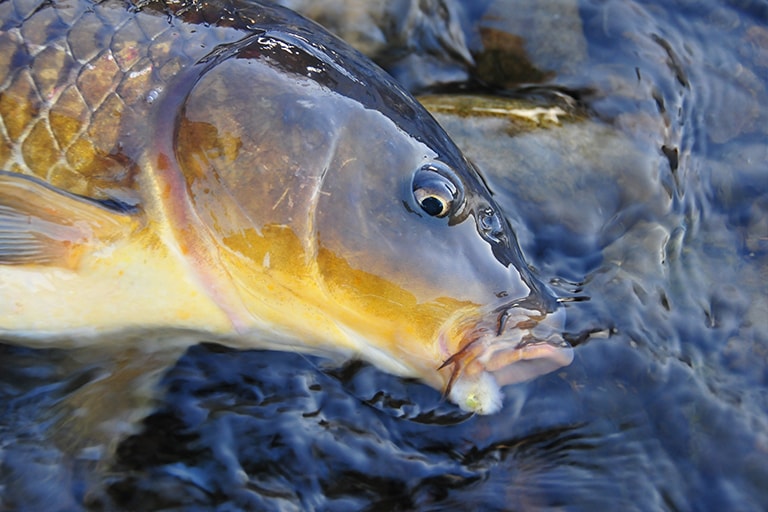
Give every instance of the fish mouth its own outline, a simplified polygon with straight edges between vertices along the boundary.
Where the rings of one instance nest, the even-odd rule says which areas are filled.
[[[573,350],[562,335],[566,311],[561,306],[553,311],[546,311],[535,298],[529,297],[496,308],[477,319],[466,319],[456,322],[445,332],[441,333],[441,346],[447,349],[447,339],[460,339],[457,348],[437,370],[450,372],[444,392],[449,399],[465,410],[482,414],[493,414],[502,407],[501,387],[529,380],[569,365],[573,359]]]

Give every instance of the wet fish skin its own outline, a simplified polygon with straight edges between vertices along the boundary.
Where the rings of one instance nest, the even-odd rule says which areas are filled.
[[[3,122],[0,144],[0,168],[37,176],[65,190],[91,197],[106,197],[106,191],[132,189],[138,156],[133,148],[145,148],[146,123],[154,110],[154,102],[174,76],[209,54],[216,46],[234,43],[250,35],[255,28],[262,29],[288,27],[321,47],[333,47],[339,41],[290,11],[252,2],[166,2],[78,1],[64,8],[46,8],[40,3],[8,0],[0,4],[0,53],[4,59],[0,66],[0,111]],[[425,129],[421,122],[425,113],[403,98],[408,96],[398,84],[377,70],[359,78],[377,86],[371,107],[398,110],[394,114],[415,121],[401,127],[407,131]],[[428,134],[436,138],[447,138],[441,131]]]
[[[62,189],[91,197],[101,197],[133,189],[139,153],[146,145],[147,123],[154,109],[154,101],[162,94],[167,82],[180,71],[207,55],[216,45],[235,41],[243,37],[243,30],[223,26],[213,19],[203,31],[198,23],[186,23],[172,16],[148,15],[131,12],[129,3],[77,1],[60,8],[40,2],[8,0],[0,4],[0,56],[0,112],[3,128],[0,134],[0,166],[9,170],[39,177]],[[165,5],[147,3],[145,10],[164,12]]]
[[[365,358],[394,373],[417,377],[446,392],[462,407],[486,414],[499,409],[499,386],[516,381],[515,372],[487,360],[497,354],[514,365],[530,356],[544,362],[537,374],[568,364],[572,355],[559,336],[563,315],[552,295],[524,264],[515,237],[477,172],[424,109],[387,75],[328,33],[290,11],[253,2],[80,2],[7,2],[0,4],[0,74],[0,166],[10,170],[0,180],[8,236],[0,247],[0,275],[6,287],[0,323],[5,333],[46,343],[65,336],[70,344],[104,339],[100,334],[122,329],[193,329],[235,346],[338,350]],[[460,193],[456,207],[444,218],[430,218],[413,198],[414,175],[424,168],[449,180]],[[41,247],[58,247],[66,257],[40,268]],[[20,259],[14,248],[28,240],[27,255]],[[27,233],[20,227],[23,218],[35,219]],[[121,226],[105,235],[99,225]],[[14,187],[31,200],[18,201]]]

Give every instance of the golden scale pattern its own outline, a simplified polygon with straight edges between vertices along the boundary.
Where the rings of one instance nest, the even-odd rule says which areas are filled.
[[[73,0],[59,5],[49,0],[8,0],[0,4],[0,168],[36,176],[73,193],[104,198],[133,187],[138,158],[151,142],[151,115],[166,82],[183,67],[201,58],[224,38],[224,30],[195,30],[203,27],[173,20],[163,12],[164,3],[148,13],[129,10],[125,2],[109,0],[96,4],[88,0]]]

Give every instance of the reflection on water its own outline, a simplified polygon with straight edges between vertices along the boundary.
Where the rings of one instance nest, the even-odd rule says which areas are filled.
[[[528,50],[524,41],[541,41],[550,23],[513,24],[517,33],[495,39],[494,56],[483,56],[483,26],[505,31],[503,15],[483,15],[511,2],[466,2],[466,40],[476,59],[505,59],[504,48],[527,57],[536,79],[577,96],[576,115],[552,126],[514,128],[504,115],[460,117],[440,111],[438,117],[485,174],[516,229],[528,261],[565,296],[588,296],[591,300],[568,303],[568,334],[577,352],[573,365],[527,384],[507,387],[506,409],[491,417],[466,417],[427,387],[354,363],[340,368],[324,360],[274,352],[235,352],[211,345],[195,346],[166,375],[155,406],[140,430],[120,443],[115,459],[104,463],[88,446],[71,458],[52,432],[60,422],[55,404],[100,376],[100,366],[69,353],[0,346],[0,509],[71,510],[81,507],[123,510],[222,506],[230,509],[575,510],[765,510],[768,506],[768,169],[767,118],[768,6],[748,1],[698,2],[563,2],[564,34],[548,32],[554,49],[573,47],[575,67],[563,53]],[[527,98],[535,103],[553,99],[539,90]],[[515,85],[493,82],[499,95]]]

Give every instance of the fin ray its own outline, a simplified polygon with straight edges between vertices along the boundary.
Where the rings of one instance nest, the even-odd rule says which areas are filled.
[[[58,189],[34,177],[0,170],[0,265],[22,265],[26,264],[55,265],[73,268],[86,248],[102,239],[125,235],[134,223],[134,219],[129,215],[111,209],[102,203]]]

